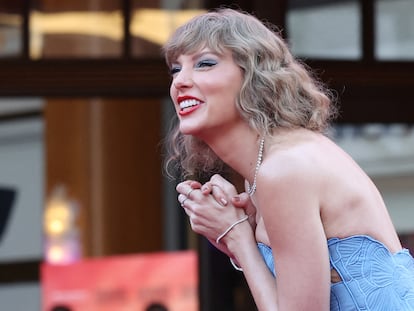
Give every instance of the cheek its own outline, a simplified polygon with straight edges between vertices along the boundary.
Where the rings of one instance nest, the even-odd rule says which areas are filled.
[[[176,88],[172,85],[171,84],[170,91],[170,98],[171,98],[174,105],[175,106],[177,96],[177,92]]]
[[[177,92],[176,88],[172,86],[170,89],[170,94],[171,102],[173,106],[173,107],[177,114],[178,114],[179,108],[180,107],[176,104]]]
[[[172,99],[176,98],[174,97],[176,92],[175,89],[175,88],[171,82],[170,89],[170,96]]]

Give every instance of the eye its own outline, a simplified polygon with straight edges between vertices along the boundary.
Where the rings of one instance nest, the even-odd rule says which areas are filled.
[[[217,63],[217,61],[213,60],[202,60],[198,62],[195,67],[197,68],[212,67],[216,65]]]
[[[170,69],[170,74],[173,75],[179,72],[180,72],[181,68],[179,65],[173,65]]]

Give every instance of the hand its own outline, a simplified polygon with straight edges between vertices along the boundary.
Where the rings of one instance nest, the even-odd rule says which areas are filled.
[[[244,209],[246,214],[249,216],[249,221],[254,231],[256,227],[256,208],[251,200],[249,195],[245,192],[238,194],[233,184],[232,184],[221,176],[217,174],[211,177],[209,182],[205,183],[201,188],[202,193],[207,194],[211,193],[216,200],[218,202],[224,206],[226,206],[229,202],[236,207]],[[198,183],[197,188],[201,185]]]
[[[230,202],[221,202],[214,197],[212,193],[218,190],[219,187],[213,187],[212,191],[208,191],[208,186],[203,188],[199,182],[191,180],[187,180],[177,185],[176,189],[179,194],[178,199],[186,213],[189,217],[191,226],[194,232],[201,234],[207,238],[210,242],[220,250],[230,256],[231,256],[224,242],[217,244],[215,241],[227,228],[237,221],[246,216],[245,211],[241,208],[237,208]],[[229,194],[233,196],[237,194],[236,190],[232,184],[226,181],[227,184],[222,184]],[[253,235],[253,230],[247,226],[248,234]],[[216,177],[211,180],[215,181],[219,175],[215,175]],[[223,177],[219,177],[224,181]]]

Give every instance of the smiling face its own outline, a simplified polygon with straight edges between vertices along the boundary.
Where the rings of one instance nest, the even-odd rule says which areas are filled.
[[[243,82],[243,74],[241,69],[234,61],[230,50],[224,50],[223,53],[218,53],[206,48],[194,53],[180,55],[171,65],[172,82],[170,89],[170,94],[180,121],[180,131],[184,134],[189,134],[204,139],[210,135],[223,134],[223,130],[231,127],[243,121],[236,107],[236,101]]]

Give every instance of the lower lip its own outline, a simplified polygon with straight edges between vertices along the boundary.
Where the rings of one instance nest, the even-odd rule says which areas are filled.
[[[189,108],[183,109],[185,110],[180,110],[179,113],[180,116],[184,116],[189,114],[196,110],[201,106],[199,105],[195,105],[197,106],[193,106]]]

